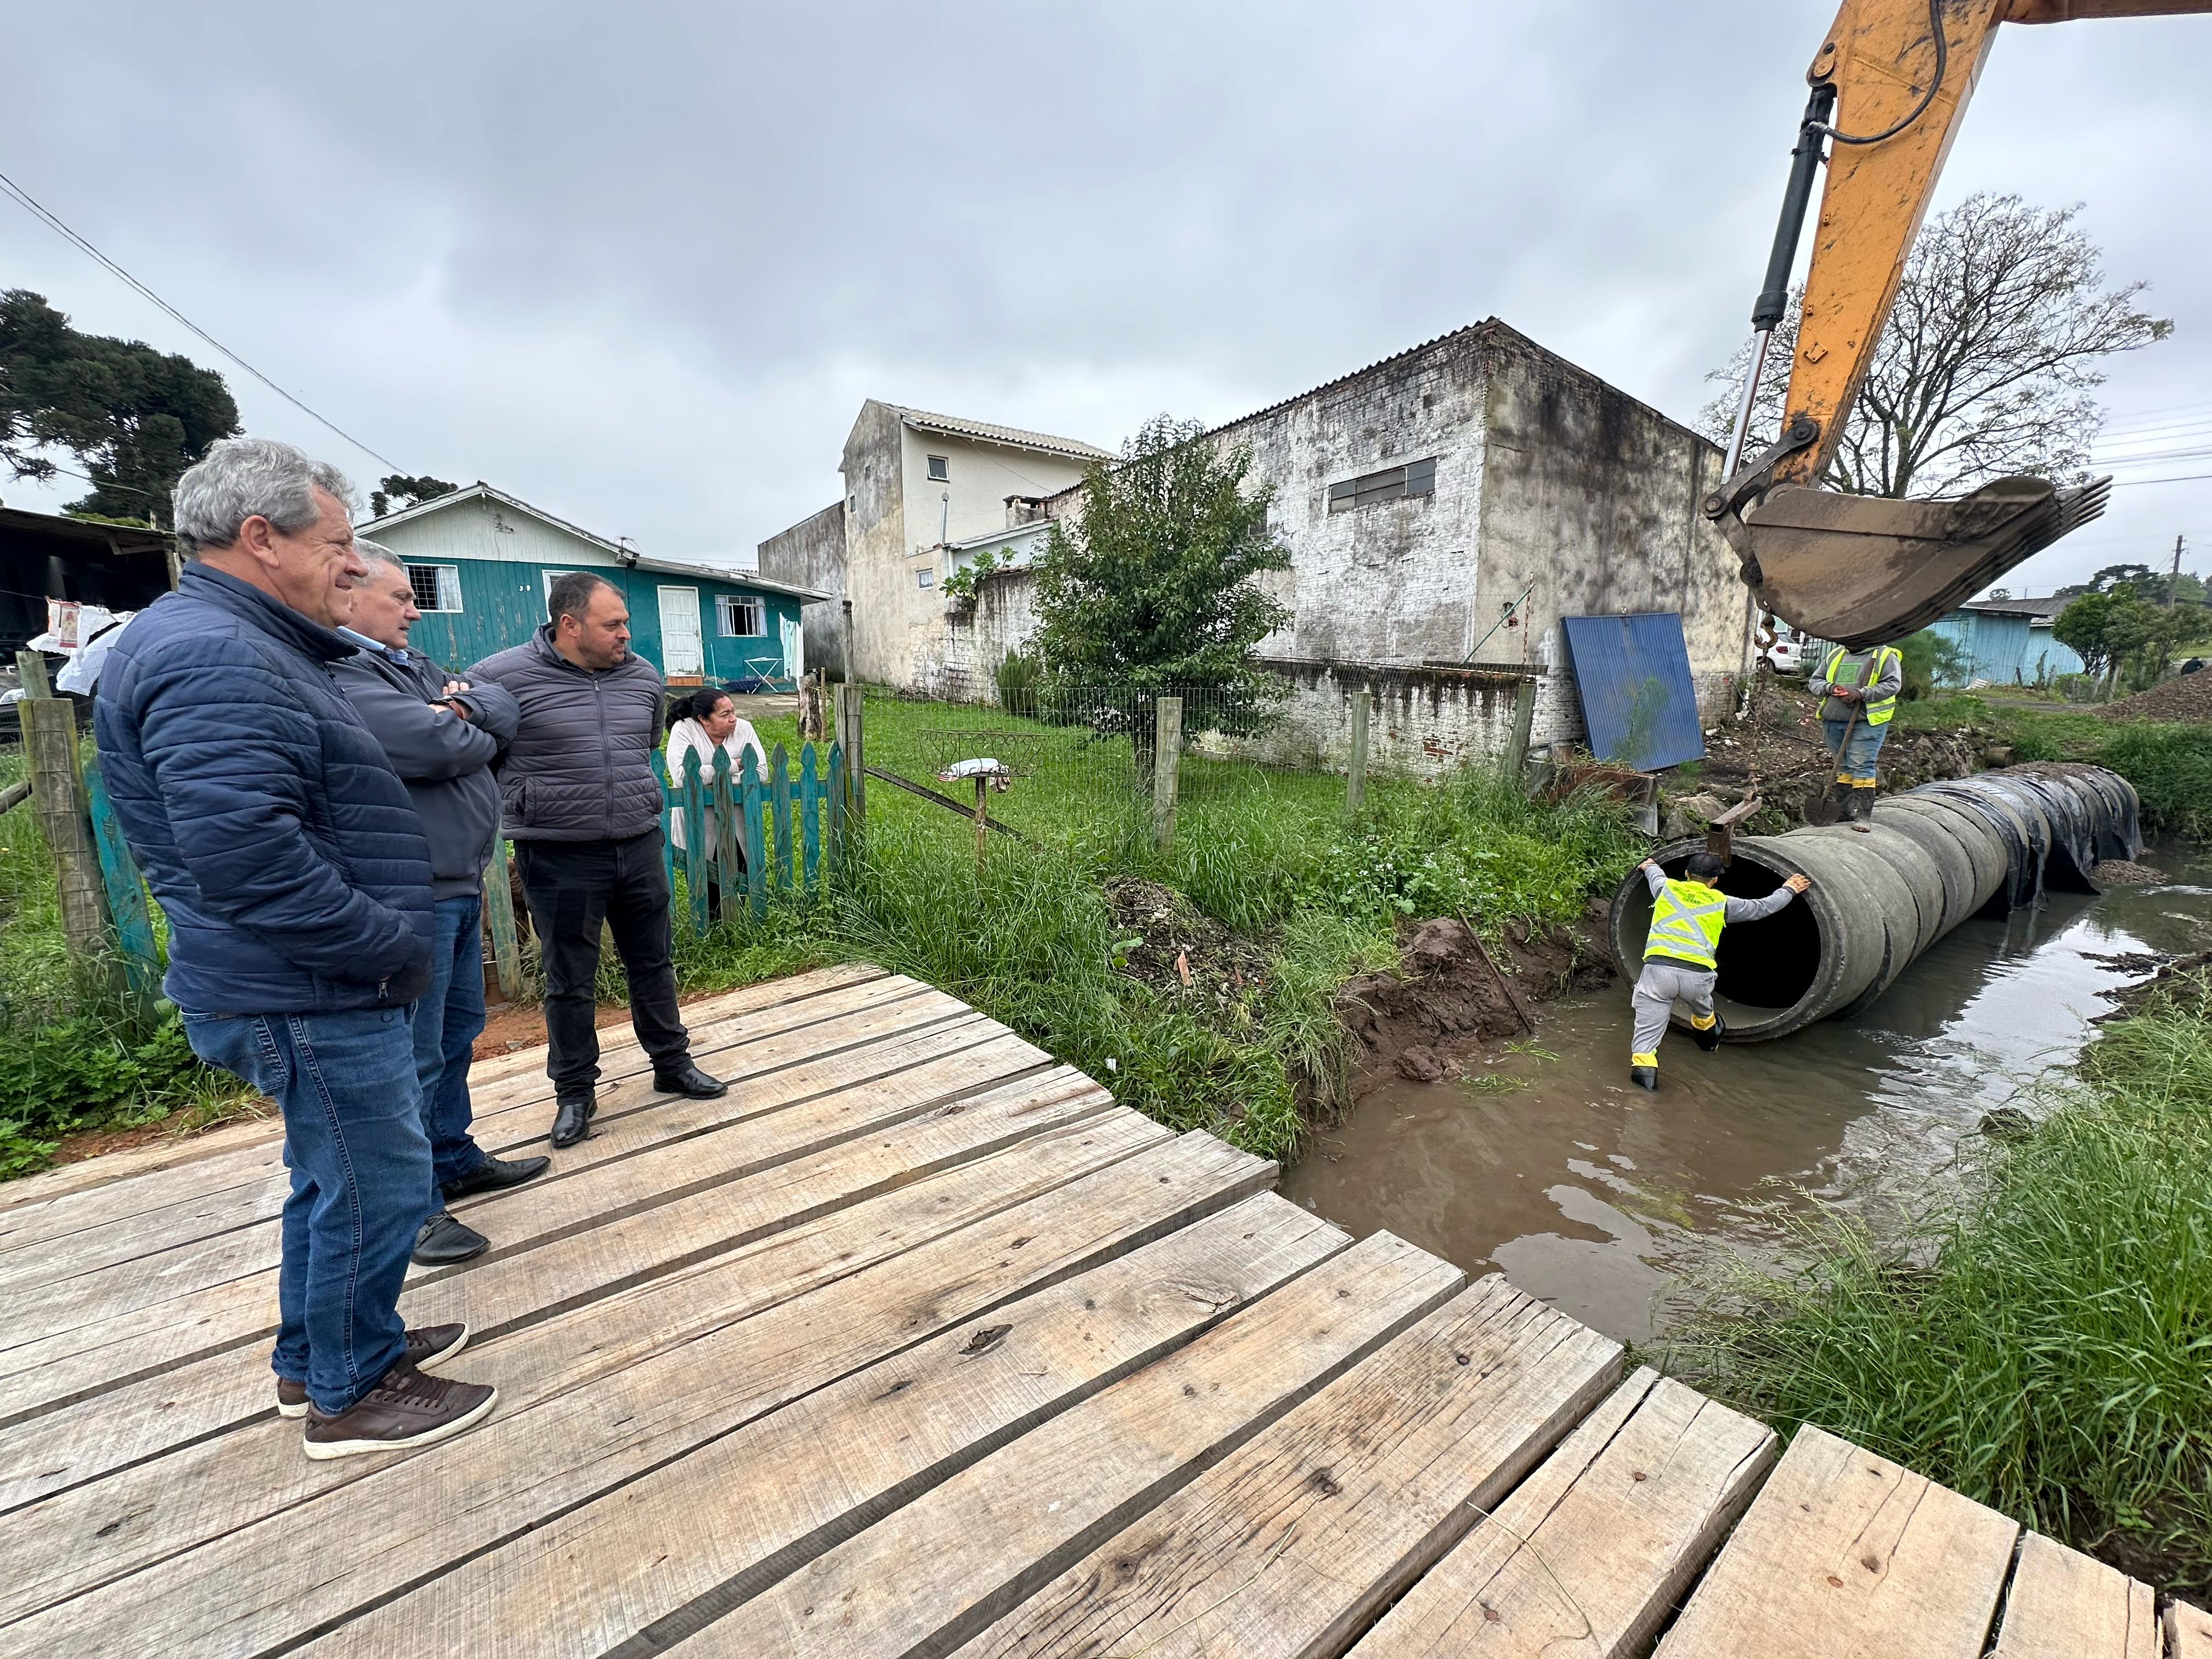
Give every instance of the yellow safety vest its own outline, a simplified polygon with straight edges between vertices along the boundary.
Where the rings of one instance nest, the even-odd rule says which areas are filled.
[[[1694,881],[1668,878],[1655,900],[1652,919],[1647,938],[1646,957],[1662,957],[1711,970],[1717,969],[1717,949],[1725,921],[1726,896],[1720,891]]]
[[[1863,704],[1864,722],[1869,726],[1880,726],[1892,720],[1897,698],[1893,694]],[[1869,685],[1883,678],[1891,659],[1902,660],[1894,646],[1877,647],[1871,656],[1872,671],[1862,683]],[[1838,672],[1848,656],[1858,665],[1869,660],[1863,653],[1849,653],[1838,647],[1829,658],[1821,678],[1832,685],[1838,683]]]

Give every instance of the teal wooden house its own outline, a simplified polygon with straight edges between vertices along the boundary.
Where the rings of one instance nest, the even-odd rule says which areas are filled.
[[[359,526],[357,532],[391,549],[406,565],[422,617],[411,632],[410,644],[449,668],[460,669],[495,652],[522,642],[547,621],[547,599],[553,579],[568,571],[589,569],[623,592],[630,611],[633,649],[656,665],[672,685],[760,682],[763,687],[789,690],[805,671],[801,609],[832,597],[743,572],[646,557],[480,482]]]

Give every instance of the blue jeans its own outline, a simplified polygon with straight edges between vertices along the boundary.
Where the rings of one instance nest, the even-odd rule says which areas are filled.
[[[1824,738],[1828,750],[1837,757],[1837,782],[1870,785],[1876,782],[1876,757],[1886,738],[1888,725],[1869,726],[1863,716],[1851,731],[1847,751],[1844,748],[1844,731],[1849,720],[1823,720]]]
[[[472,1115],[467,1080],[474,1041],[486,1023],[481,939],[481,896],[465,895],[436,900],[434,909],[434,938],[429,988],[412,1008],[412,1043],[423,1112],[423,1127],[431,1146],[434,1181],[442,1185],[477,1169],[487,1156],[469,1134]],[[444,1206],[435,1192],[430,1196],[434,1212]]]
[[[280,1328],[271,1366],[280,1377],[304,1380],[312,1403],[327,1416],[349,1409],[405,1352],[404,1331],[396,1305],[418,1231],[429,1211],[430,1154],[423,1131],[407,1009],[395,1008],[305,1015],[183,1015],[188,1041],[202,1060],[241,1078],[280,1104],[285,1125],[284,1159],[291,1172],[291,1191],[283,1209],[278,1295]]]

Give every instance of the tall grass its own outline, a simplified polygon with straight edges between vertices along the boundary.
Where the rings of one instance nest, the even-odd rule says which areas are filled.
[[[1814,1423],[1922,1472],[2053,1536],[2172,1589],[2212,1589],[2212,990],[2201,980],[2110,1028],[2083,1057],[2077,1080],[2027,1139],[1991,1149],[1963,1200],[1929,1218],[1920,1237],[1902,1248],[1879,1247],[1863,1227],[1830,1215],[1799,1220],[1795,1241],[1811,1263],[1789,1279],[1773,1281],[1740,1265],[1718,1270],[1713,1297],[1678,1328],[1663,1357],[1670,1368],[1788,1431]]]

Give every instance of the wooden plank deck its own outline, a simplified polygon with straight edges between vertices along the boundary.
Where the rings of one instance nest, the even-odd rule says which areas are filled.
[[[1807,1430],[1783,1455],[1765,1428],[1649,1370],[1622,1378],[1620,1347],[1492,1277],[1480,1281],[1385,1233],[1357,1242],[1273,1194],[1274,1169],[1201,1133],[1174,1135],[957,1000],[906,978],[853,965],[749,988],[689,1009],[698,1054],[733,1090],[713,1103],[655,1097],[636,1044],[610,1031],[599,1132],[531,1187],[457,1206],[495,1241],[476,1262],[410,1275],[403,1306],[413,1323],[466,1318],[474,1334],[460,1373],[502,1390],[486,1425],[422,1455],[309,1462],[274,1407],[269,1370],[282,1130],[262,1121],[0,1187],[0,1655],[514,1656],[767,1655],[1410,1659],[1413,1655],[1933,1655],[2212,1659],[2212,1619],[1834,1437]],[[478,1137],[503,1152],[539,1142],[552,1114],[539,1051],[477,1067]]]

